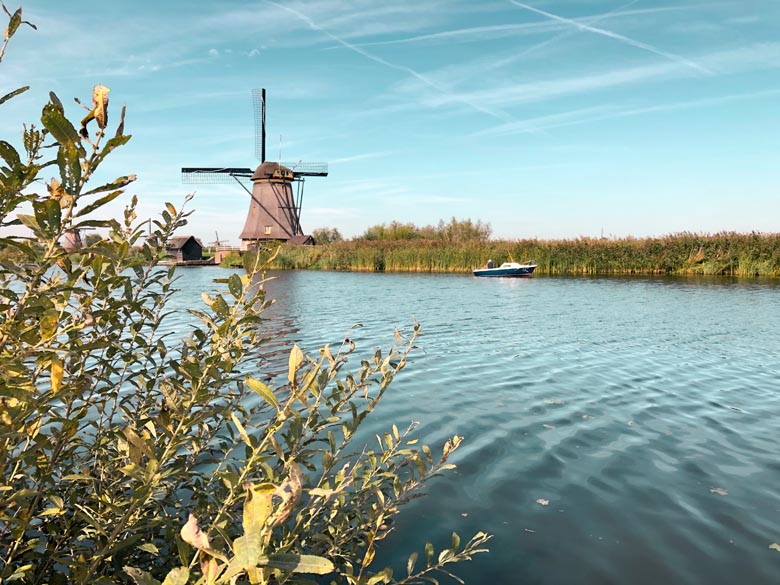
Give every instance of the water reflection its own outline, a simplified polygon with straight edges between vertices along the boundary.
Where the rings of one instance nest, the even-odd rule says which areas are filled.
[[[767,548],[780,538],[780,468],[776,455],[780,362],[778,284],[735,279],[665,277],[481,279],[458,275],[402,275],[347,273],[287,272],[267,284],[268,293],[277,300],[266,321],[274,353],[263,372],[276,372],[292,341],[313,353],[324,343],[339,344],[354,322],[363,326],[350,332],[363,356],[391,344],[393,327],[408,328],[416,316],[425,333],[409,367],[396,379],[381,408],[366,421],[366,435],[419,419],[419,435],[434,446],[456,433],[467,438],[456,457],[457,473],[430,486],[431,497],[413,502],[381,549],[376,564],[392,563],[402,572],[408,554],[430,540],[444,546],[452,529],[466,536],[480,529],[495,533],[490,555],[456,569],[469,583],[776,583],[778,553]],[[188,271],[181,284],[185,304],[193,302],[219,269]]]

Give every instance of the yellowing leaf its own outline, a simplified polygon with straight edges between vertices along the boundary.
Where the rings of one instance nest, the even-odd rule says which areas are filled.
[[[53,393],[57,393],[60,389],[62,384],[63,376],[64,372],[61,360],[57,357],[53,357],[51,361],[51,388]]]
[[[303,354],[299,346],[296,344],[291,351],[289,358],[289,366],[288,379],[290,383],[294,383],[295,379],[295,374],[298,368],[303,360]]]
[[[214,298],[207,294],[208,293],[202,292],[204,293],[201,293],[202,298],[206,305],[210,307],[214,304],[215,300]]]
[[[272,499],[273,495],[277,487],[270,483],[247,485],[247,494],[243,512],[243,526],[244,534],[248,536],[259,534],[264,527],[273,510]]]
[[[180,567],[171,570],[166,577],[162,585],[185,585],[188,583],[190,574],[188,567]]]
[[[110,91],[109,88],[99,84],[93,87],[93,100],[94,116],[100,129],[105,129],[108,121],[108,104],[109,100],[108,95]]]
[[[768,548],[776,551],[780,552],[780,544],[776,543],[771,543]]]

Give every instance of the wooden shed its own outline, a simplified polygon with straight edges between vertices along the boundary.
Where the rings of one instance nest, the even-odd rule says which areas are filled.
[[[166,253],[168,258],[177,262],[181,262],[202,259],[202,251],[203,247],[199,240],[192,236],[172,237],[166,245]]]

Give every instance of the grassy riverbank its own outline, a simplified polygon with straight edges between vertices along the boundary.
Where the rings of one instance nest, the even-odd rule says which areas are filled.
[[[283,245],[272,267],[278,269],[309,269],[400,272],[470,272],[473,268],[484,265],[489,257],[498,264],[509,259],[510,253],[516,261],[532,260],[538,264],[537,274],[653,274],[718,275],[780,277],[780,234],[751,234],[723,233],[711,235],[681,233],[662,237],[611,239],[582,238],[566,240],[533,240],[470,242],[456,244],[418,239],[397,241],[347,241],[318,246]]]

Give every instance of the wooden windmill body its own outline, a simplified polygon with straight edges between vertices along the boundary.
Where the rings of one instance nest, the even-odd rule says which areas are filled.
[[[298,244],[314,243],[311,236],[305,235],[301,227],[300,219],[305,178],[312,176],[328,176],[327,163],[287,163],[266,161],[265,154],[266,129],[265,124],[265,89],[252,92],[255,107],[256,139],[255,145],[260,157],[260,165],[253,171],[248,168],[208,168],[200,167],[182,168],[183,182],[188,183],[219,183],[236,181],[250,196],[249,211],[240,237],[242,250],[250,249],[269,241],[287,241]],[[251,181],[251,191],[245,183]]]

